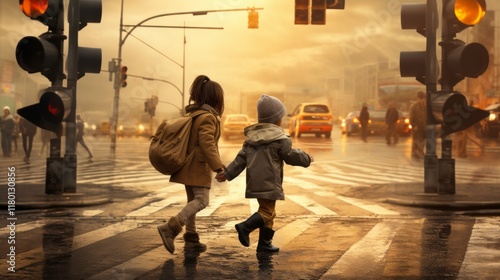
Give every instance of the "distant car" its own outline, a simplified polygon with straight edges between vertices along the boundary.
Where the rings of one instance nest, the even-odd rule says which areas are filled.
[[[481,130],[482,134],[488,137],[498,137],[498,135],[500,131],[500,103],[496,103],[489,106],[484,109],[490,113],[488,117],[481,121]]]
[[[360,132],[359,111],[355,111],[353,112],[349,112],[346,118],[342,119],[341,124],[341,128],[342,134],[346,134],[347,136],[351,136],[352,134],[356,134]]]
[[[289,130],[290,136],[294,136],[301,137],[302,134],[314,134],[319,137],[324,134],[326,138],[330,138],[333,124],[333,117],[329,108],[328,105],[320,103],[300,103],[295,109],[292,114],[289,115]]]
[[[385,119],[386,110],[369,110],[370,120],[368,126],[368,130],[370,134],[385,135],[386,130],[386,126]],[[341,126],[342,130],[342,134],[349,136],[360,133],[359,111],[349,112],[345,119],[342,120]],[[400,136],[408,136],[411,132],[411,126],[407,114],[399,111],[399,119],[396,127],[397,131]]]
[[[126,123],[118,125],[117,136],[122,137],[133,137],[138,136],[140,135],[139,126],[139,125],[132,123]]]
[[[387,127],[385,120],[386,110],[369,110],[370,116],[370,121],[368,126],[368,130],[370,134],[379,135],[385,135]],[[399,115],[398,121],[396,125],[396,129],[397,133],[401,136],[408,136],[411,130],[411,126],[409,120],[404,113],[398,111]]]
[[[244,128],[252,124],[247,114],[230,114],[223,117],[222,124],[222,135],[223,139],[227,140],[233,137],[244,137]]]

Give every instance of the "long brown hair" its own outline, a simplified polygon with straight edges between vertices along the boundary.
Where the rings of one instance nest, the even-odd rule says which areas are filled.
[[[200,105],[207,104],[214,108],[219,115],[222,116],[224,109],[224,92],[220,84],[214,81],[210,80],[210,78],[204,75],[200,75],[195,78],[192,84],[190,90],[190,101]]]

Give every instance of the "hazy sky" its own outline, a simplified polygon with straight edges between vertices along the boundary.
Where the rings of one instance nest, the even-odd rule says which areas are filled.
[[[123,24],[134,25],[154,15],[169,13],[254,7],[263,8],[259,13],[259,29],[247,29],[247,11],[210,13],[204,16],[183,15],[162,17],[144,23],[151,25],[213,27],[222,27],[224,30],[186,29],[185,62],[186,81],[185,86],[186,96],[194,76],[205,74],[223,86],[229,104],[236,102],[240,92],[265,92],[282,91],[294,87],[310,88],[323,87],[327,78],[338,75],[343,69],[373,63],[381,57],[387,57],[397,64],[399,59],[399,52],[405,50],[421,50],[425,48],[425,39],[411,30],[400,30],[400,3],[420,3],[424,1],[398,0],[346,0],[345,10],[327,10],[326,25],[294,25],[294,0],[191,0],[187,1],[157,0],[140,1],[124,0]],[[127,66],[130,74],[167,80],[182,90],[182,71],[184,28],[136,28],[123,44],[122,64]],[[103,0],[103,18],[100,24],[90,24],[79,32],[80,46],[102,48],[103,56],[102,69],[107,70],[108,61],[118,56],[119,25],[121,0]],[[180,92],[168,83],[146,81],[138,78],[128,77],[128,87],[121,89],[121,109],[127,108],[135,110],[144,108],[142,100],[158,93],[160,101],[167,101],[180,105]],[[78,106],[80,110],[90,110],[94,107],[111,111],[114,92],[112,83],[108,81],[109,74],[101,71],[101,74],[88,74],[78,81]],[[25,18],[22,31],[31,28],[44,30],[40,23]],[[176,110],[170,105],[161,102],[158,111]],[[19,39],[23,36],[35,34],[18,34]],[[14,2],[14,10],[18,10]]]

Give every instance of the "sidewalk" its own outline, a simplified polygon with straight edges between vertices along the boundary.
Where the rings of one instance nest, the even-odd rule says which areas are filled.
[[[112,202],[113,187],[108,185],[93,185],[89,184],[81,185],[77,185],[77,193],[52,194],[50,195],[45,194],[45,184],[28,184],[16,185],[15,193],[9,192],[7,184],[2,184],[0,187],[0,209],[7,209],[10,204],[15,203],[15,210],[36,209],[44,209],[62,207],[80,207],[103,204]]]
[[[483,210],[500,212],[500,184],[456,185],[456,193],[452,195],[448,194],[424,193],[423,183],[419,183],[384,184],[367,187],[349,187],[335,189],[345,196],[368,200],[373,200],[381,202],[404,206],[457,211],[471,211]],[[89,184],[77,186],[77,193],[70,193],[45,195],[45,184],[24,184],[16,186],[14,202],[16,210],[31,209],[43,209],[61,207],[80,207],[110,203],[113,198],[121,197],[120,190],[110,185],[95,185]],[[7,209],[9,204],[9,196],[7,184],[1,184],[0,189],[0,209]]]
[[[371,199],[381,202],[404,206],[455,211],[475,211],[480,210],[500,212],[500,184],[457,184],[455,188],[455,194],[425,193],[423,181],[418,183],[381,184],[363,188],[354,188],[343,193],[343,195],[364,199]]]

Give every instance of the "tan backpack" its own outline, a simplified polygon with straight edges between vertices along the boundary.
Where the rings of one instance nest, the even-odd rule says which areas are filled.
[[[162,122],[157,129],[155,135],[150,138],[149,159],[154,168],[161,173],[167,175],[171,175],[175,173],[183,167],[190,155],[187,154],[187,149],[189,141],[193,119],[200,114],[192,115],[186,114],[186,115],[173,119]]]

